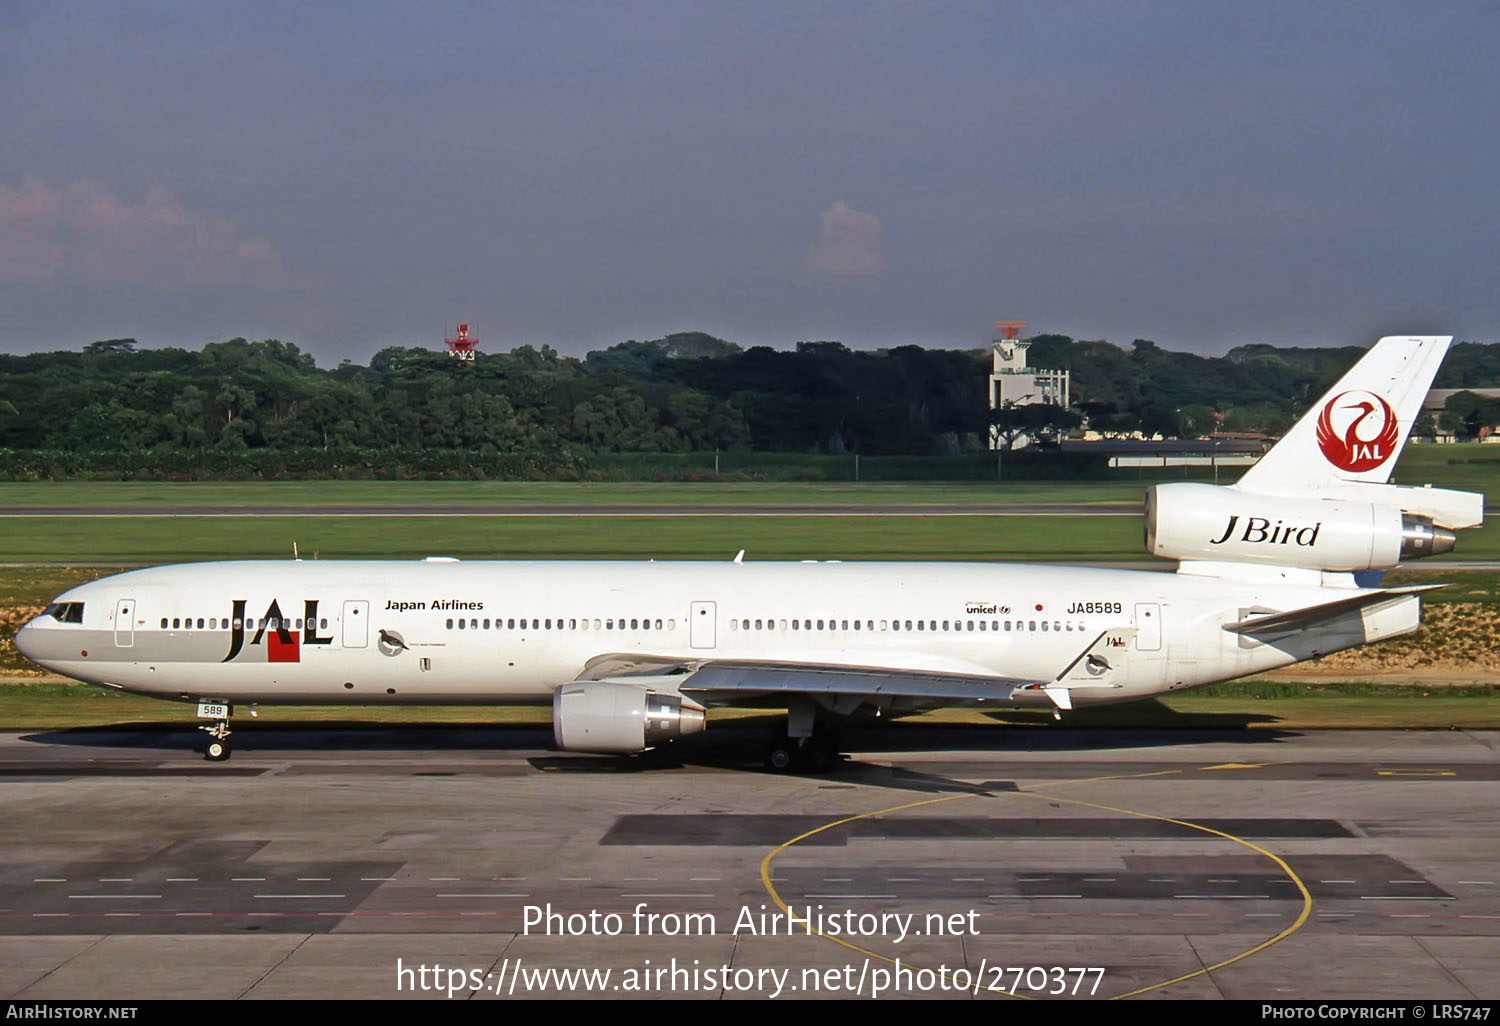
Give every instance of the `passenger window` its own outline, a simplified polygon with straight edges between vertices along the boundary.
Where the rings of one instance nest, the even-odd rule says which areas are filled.
[[[910,620],[906,620],[904,629],[907,631],[911,631],[913,628],[913,622]]]
[[[1035,621],[1029,621],[1027,629],[1030,631],[1037,631],[1037,626]]]
[[[655,619],[655,629],[660,630],[663,628],[663,621],[660,619]]]
[[[161,621],[161,625],[160,625],[162,629],[166,629],[168,626],[168,622],[169,622],[167,618],[162,618]]]
[[[825,629],[825,621],[820,618],[817,622],[817,630],[822,631]]]
[[[320,618],[320,628],[326,630],[328,627],[328,622],[327,618]]]
[[[670,631],[675,629],[675,619],[669,618],[667,622],[667,629]]]
[[[446,621],[446,629],[450,630],[454,629],[454,622],[452,618],[448,618]]]
[[[173,618],[172,625],[174,630],[179,629],[181,625],[181,618]]]
[[[205,620],[202,618],[197,618],[197,629],[204,629],[205,624]]]
[[[457,626],[459,630],[464,630],[466,625],[466,621],[461,618],[457,620]]]

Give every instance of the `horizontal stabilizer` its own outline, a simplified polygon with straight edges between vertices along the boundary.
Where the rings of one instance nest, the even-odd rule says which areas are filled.
[[[1224,624],[1222,629],[1241,634],[1253,634],[1274,631],[1286,631],[1307,628],[1344,614],[1356,611],[1401,597],[1417,594],[1445,586],[1436,584],[1362,591],[1347,598],[1291,610],[1252,616],[1237,622]]]

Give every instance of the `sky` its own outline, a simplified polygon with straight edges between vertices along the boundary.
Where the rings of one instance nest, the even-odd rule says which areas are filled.
[[[890,2],[589,0],[317,3],[4,0],[0,5],[0,352],[72,349],[105,337],[190,348],[234,336],[292,341],[327,365],[397,345],[434,345],[465,320],[488,351],[548,343],[566,355],[696,329],[752,346],[831,338],[852,346],[984,347],[996,320],[1026,320],[1027,330],[1217,354],[1239,344],[1349,345],[1404,331],[1500,340],[1499,3],[1391,2]]]

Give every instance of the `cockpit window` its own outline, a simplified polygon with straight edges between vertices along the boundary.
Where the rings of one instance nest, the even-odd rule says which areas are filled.
[[[56,620],[63,623],[82,624],[83,618],[84,602],[71,602],[69,603],[55,603],[45,610],[44,615],[49,615]]]

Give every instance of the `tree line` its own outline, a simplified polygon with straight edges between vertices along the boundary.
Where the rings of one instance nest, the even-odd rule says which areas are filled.
[[[793,349],[747,348],[700,332],[626,342],[578,358],[561,356],[549,346],[479,354],[473,364],[452,360],[443,352],[411,347],[382,348],[368,363],[319,368],[311,355],[284,341],[233,339],[194,350],[143,347],[134,339],[103,340],[74,351],[0,356],[0,448],[16,453],[128,454],[184,466],[221,467],[268,453],[349,452],[464,453],[505,473],[512,464],[583,467],[594,453],[738,452],[937,456],[984,451],[992,419],[987,394],[991,349],[943,350],[910,345],[865,352],[827,341],[798,342]],[[1216,430],[1279,433],[1364,351],[1360,349],[1293,349],[1246,345],[1217,358],[1170,351],[1142,339],[1127,347],[1044,334],[1031,340],[1030,364],[1071,370],[1074,407],[1060,422],[1064,428],[1084,423],[1104,433],[1197,436]],[[1436,385],[1457,388],[1500,385],[1500,345],[1463,343],[1453,346]],[[1500,418],[1485,403],[1462,400],[1454,422],[1467,427]]]

